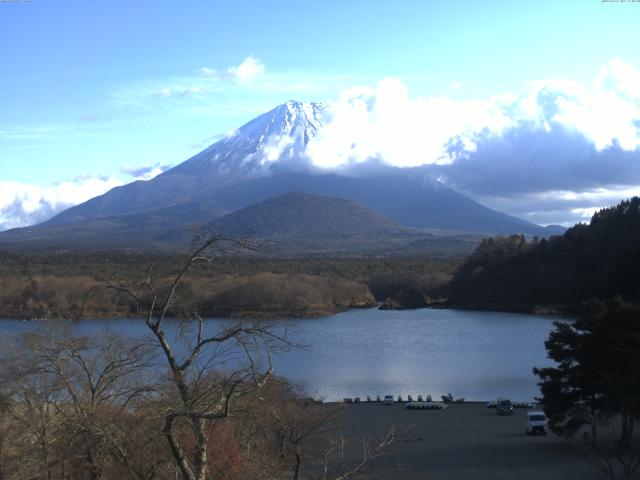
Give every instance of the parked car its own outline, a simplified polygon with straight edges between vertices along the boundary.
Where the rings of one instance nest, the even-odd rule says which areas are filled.
[[[394,402],[394,397],[391,395],[387,395],[384,397],[383,404],[386,405],[392,405]]]
[[[514,411],[514,407],[512,403],[509,399],[498,398],[496,402],[496,411],[498,415],[511,415]]]
[[[527,411],[526,414],[526,434],[531,435],[539,433],[542,434],[546,434],[547,420],[544,412],[540,411]]]

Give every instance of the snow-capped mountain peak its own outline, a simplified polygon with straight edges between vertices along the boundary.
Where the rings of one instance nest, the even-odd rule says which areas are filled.
[[[309,138],[316,135],[323,125],[322,116],[324,109],[324,105],[320,103],[308,102],[301,102],[290,100],[275,109],[275,114],[273,118],[273,126],[280,126],[279,131],[274,131],[269,133],[286,134],[290,136],[296,136],[302,134],[306,144]]]
[[[196,175],[200,177],[214,177],[218,180],[222,180],[262,171],[265,165],[274,163],[282,158],[290,159],[304,155],[305,148],[310,139],[318,134],[323,125],[324,104],[290,100],[245,124],[231,134],[224,137],[187,161],[163,174],[169,176],[176,174]]]

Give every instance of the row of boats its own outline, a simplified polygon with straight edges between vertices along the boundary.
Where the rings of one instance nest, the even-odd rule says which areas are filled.
[[[375,399],[368,395],[366,397],[366,402],[382,402],[386,404],[401,403],[414,403],[437,404],[462,403],[465,401],[465,397],[455,398],[449,393],[441,396],[442,401],[433,401],[432,396],[427,394],[426,398],[419,394],[416,399],[411,395],[407,395],[406,399],[402,395],[398,395],[396,400],[392,395],[387,395],[382,398],[378,394]],[[358,403],[362,402],[360,397],[351,398],[346,396],[343,400],[344,403]]]

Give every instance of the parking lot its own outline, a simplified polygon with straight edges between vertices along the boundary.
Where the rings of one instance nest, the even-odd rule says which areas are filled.
[[[530,436],[525,434],[525,410],[517,409],[511,416],[497,416],[495,409],[488,409],[484,403],[451,404],[447,410],[407,410],[405,403],[385,406],[380,403],[361,403],[347,406],[344,421],[345,435],[373,437],[393,427],[398,432],[396,440],[384,455],[372,461],[366,471],[366,478],[377,479],[411,479],[450,480],[485,479],[490,480],[513,479],[524,480],[528,479],[561,480],[582,479],[587,480],[604,478],[570,443],[553,434]]]

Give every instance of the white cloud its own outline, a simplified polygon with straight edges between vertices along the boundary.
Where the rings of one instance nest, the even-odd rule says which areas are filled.
[[[248,83],[256,77],[265,73],[265,68],[263,63],[251,55],[245,59],[237,66],[228,68],[227,73],[241,83],[244,84]]]
[[[502,196],[498,195],[476,196],[477,201],[497,210],[509,213],[541,225],[560,224],[568,227],[578,222],[588,222],[594,213],[603,208],[617,204],[623,199],[628,199],[634,196],[640,196],[640,186],[634,187],[613,185],[606,188],[601,187],[582,191],[560,190],[551,190],[543,192],[521,193],[516,195]]]
[[[638,100],[640,97],[640,72],[628,64],[617,58],[614,58],[601,68],[597,84],[600,89],[606,91],[612,91],[626,96],[630,99]]]
[[[174,165],[168,164],[161,164],[158,162],[155,163],[150,165],[136,166],[130,166],[126,165],[120,168],[120,171],[132,177],[136,180],[149,180],[153,178],[167,170]]]
[[[571,213],[576,215],[580,218],[587,222],[588,222],[595,213],[603,207],[595,207],[577,208],[571,209]]]
[[[214,77],[219,75],[219,72],[215,69],[214,68],[202,67],[200,70],[201,74],[205,76],[214,76]]]
[[[294,144],[294,140],[292,137],[285,135],[286,136],[270,137],[265,141],[261,157],[261,163],[266,164],[279,161],[287,150],[287,148]]]
[[[640,119],[640,96],[629,96],[633,90],[629,85],[628,79],[619,75],[640,76],[640,72],[627,65],[621,69],[619,60],[612,60],[602,70],[607,72],[606,76],[601,75],[594,88],[586,88],[574,82],[566,80],[554,80],[531,82],[528,86],[526,93],[517,99],[512,105],[515,120],[535,120],[542,128],[547,128],[553,123],[563,126],[583,135],[593,142],[598,151],[617,143],[625,150],[633,150],[640,147],[640,131],[637,126]],[[610,65],[616,65],[615,69],[611,70]]]
[[[308,152],[313,164],[326,168],[333,168],[355,163],[362,163],[374,158],[390,165],[404,167],[434,164],[448,164],[457,161],[450,148],[452,140],[461,145],[456,151],[468,154],[475,151],[479,140],[492,136],[498,136],[525,123],[547,133],[557,126],[582,135],[592,142],[598,151],[616,145],[628,151],[640,148],[640,72],[615,58],[603,68],[594,88],[587,88],[569,80],[557,79],[530,82],[521,95],[504,94],[478,100],[454,100],[443,97],[410,97],[406,88],[399,80],[388,78],[379,82],[375,88],[359,88],[345,91],[337,102],[329,103],[327,122],[320,134],[309,143]]]
[[[156,95],[161,97],[168,98],[183,97],[189,95],[197,95],[201,94],[206,93],[207,90],[205,88],[195,85],[187,87],[164,87],[155,92]]]
[[[100,195],[113,188],[123,183],[112,176],[106,177],[90,176],[88,177],[79,177],[71,181],[64,181],[51,186],[42,187],[13,181],[0,181],[0,230],[26,226],[45,221],[61,211],[69,207],[85,201],[95,196]]]
[[[449,142],[454,138],[463,143],[467,150],[471,151],[475,148],[474,137],[481,133],[498,135],[513,123],[501,109],[498,99],[457,101],[442,97],[410,98],[407,89],[399,80],[388,78],[379,82],[375,88],[360,88],[346,91],[339,100],[328,105],[326,126],[309,143],[307,152],[314,165],[325,168],[333,168],[345,165],[363,163],[373,158],[393,166],[408,167],[430,164],[448,164],[454,160],[448,150]]]
[[[222,80],[232,80],[244,85],[250,83],[254,78],[264,74],[266,71],[264,64],[252,55],[251,55],[246,58],[237,66],[229,66],[223,71],[214,68],[202,67],[200,70],[201,75],[207,77],[211,77]]]
[[[175,77],[159,81],[143,82],[114,91],[112,95],[117,104],[121,106],[141,108],[148,108],[154,105],[162,98],[162,106],[176,106],[180,103],[194,104],[188,100],[194,100],[195,104],[205,108],[211,102],[216,102],[216,112],[220,112],[220,94],[228,95],[232,92],[246,92],[250,89],[265,89],[257,82],[253,82],[254,79],[266,74],[265,66],[260,60],[250,55],[239,64],[222,69],[204,67],[200,68],[200,75]],[[0,138],[4,132],[0,129]]]
[[[229,125],[258,115],[291,98],[313,100],[323,100],[327,98],[336,98],[341,91],[354,85],[370,84],[378,78],[364,76],[323,74],[305,71],[269,71],[261,60],[251,55],[236,65],[229,66],[201,67],[198,72],[174,77],[140,81],[121,86],[110,92],[111,99],[117,107],[146,111],[162,109],[163,115],[168,116],[173,112],[199,116],[212,114],[220,123],[222,129],[222,118]]]

